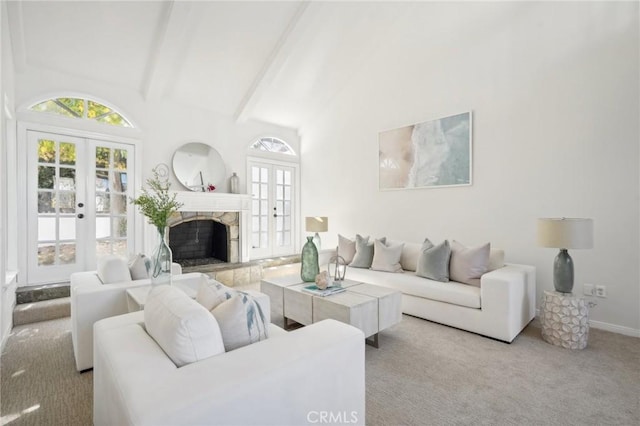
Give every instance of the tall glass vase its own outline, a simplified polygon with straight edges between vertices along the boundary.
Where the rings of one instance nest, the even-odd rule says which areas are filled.
[[[159,242],[152,255],[152,261],[150,277],[153,285],[171,284],[172,253],[166,240],[167,228],[163,227],[158,227],[157,229],[159,236]]]
[[[301,257],[301,279],[305,282],[315,282],[315,279],[319,272],[318,250],[313,242],[313,237],[307,237],[307,241],[303,247]]]

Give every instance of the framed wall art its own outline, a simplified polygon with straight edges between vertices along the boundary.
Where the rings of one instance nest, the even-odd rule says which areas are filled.
[[[445,117],[379,133],[379,186],[380,190],[467,186],[472,184],[472,112],[464,113]]]

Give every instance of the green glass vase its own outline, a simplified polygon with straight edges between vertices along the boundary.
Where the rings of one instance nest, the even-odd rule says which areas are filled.
[[[315,282],[315,277],[319,274],[318,251],[313,241],[313,237],[309,236],[303,247],[301,257],[301,279],[305,282]]]

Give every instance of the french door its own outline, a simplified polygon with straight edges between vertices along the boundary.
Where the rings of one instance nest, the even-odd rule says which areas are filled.
[[[252,248],[251,258],[263,258],[276,255],[291,254],[295,252],[295,194],[296,170],[294,166],[279,165],[266,162],[249,161],[249,188],[252,198],[251,244]]]
[[[27,157],[27,219],[28,223],[27,242],[28,284],[49,283],[67,281],[71,273],[94,268],[98,256],[112,253],[126,256],[133,245],[133,209],[128,204],[128,197],[133,196],[133,181],[134,149],[133,145],[52,133],[27,131],[28,152]]]

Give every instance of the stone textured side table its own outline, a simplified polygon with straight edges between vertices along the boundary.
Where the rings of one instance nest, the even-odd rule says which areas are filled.
[[[541,309],[542,337],[548,343],[570,349],[584,349],[587,345],[589,328],[588,319],[588,305],[586,300],[582,297],[575,296],[572,294],[561,293],[553,291],[545,291],[543,297]]]

